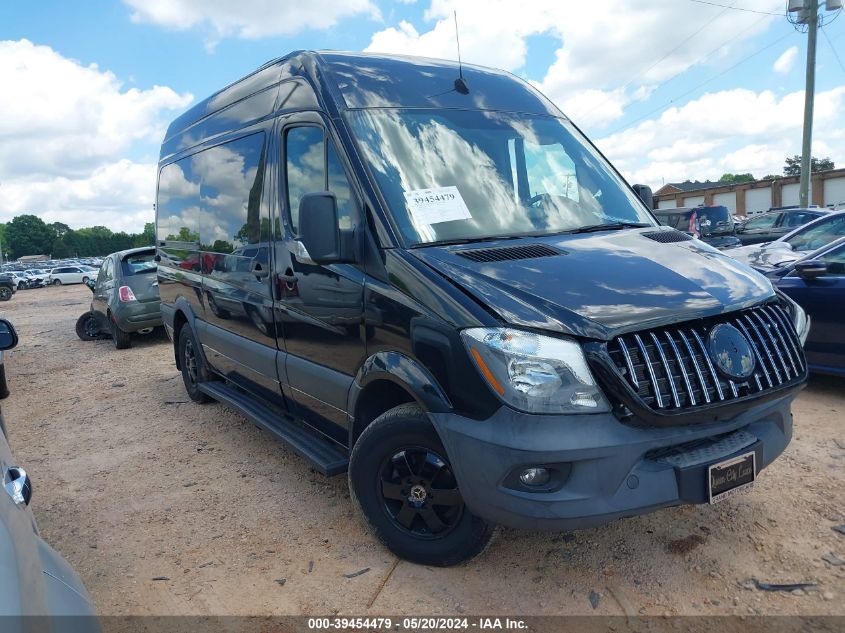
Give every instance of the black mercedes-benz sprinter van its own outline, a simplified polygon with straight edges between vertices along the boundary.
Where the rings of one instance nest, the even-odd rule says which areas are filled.
[[[270,63],[198,104],[170,124],[161,151],[157,197],[157,239],[162,313],[188,393],[197,403],[214,399],[235,407],[329,476],[347,472],[352,495],[376,535],[397,555],[426,564],[451,565],[481,552],[495,525],[572,530],[679,504],[715,502],[745,488],[784,450],[792,434],[790,404],[807,376],[801,341],[808,325],[802,310],[751,269],[656,220],[634,190],[560,111],[530,85],[508,73],[433,60],[331,52],[298,52]]]

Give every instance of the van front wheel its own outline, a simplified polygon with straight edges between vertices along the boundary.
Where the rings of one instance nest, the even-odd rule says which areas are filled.
[[[397,556],[422,565],[451,566],[468,560],[484,550],[493,533],[493,526],[470,512],[465,505],[445,450],[436,432],[422,410],[416,404],[404,404],[390,410],[380,416],[364,430],[351,452],[349,470],[349,485],[353,500],[358,506],[375,535]]]

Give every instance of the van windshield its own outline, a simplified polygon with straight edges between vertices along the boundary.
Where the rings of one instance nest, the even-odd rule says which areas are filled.
[[[567,120],[550,117],[487,111],[371,109],[349,111],[350,123],[370,169],[404,238],[412,245],[433,243],[469,241],[516,236],[561,233],[608,224],[657,225],[625,183]]]

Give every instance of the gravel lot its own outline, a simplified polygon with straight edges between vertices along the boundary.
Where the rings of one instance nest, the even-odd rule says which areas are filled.
[[[753,492],[713,506],[683,507],[576,533],[531,533],[503,530],[485,554],[465,566],[449,569],[428,568],[398,561],[365,532],[350,504],[344,476],[325,480],[298,457],[240,416],[218,404],[200,406],[188,401],[165,336],[140,337],[131,350],[115,351],[110,341],[83,343],[74,334],[74,321],[88,306],[91,292],[82,285],[19,292],[0,308],[18,329],[21,344],[6,357],[11,395],[2,405],[16,460],[34,476],[33,507],[43,536],[76,567],[102,614],[426,614],[845,614],[845,567],[824,560],[845,559],[845,536],[830,529],[845,522],[845,380],[814,378],[795,403],[796,434],[785,455],[762,474]],[[818,586],[795,594],[755,590],[751,578],[773,583],[812,582]]]

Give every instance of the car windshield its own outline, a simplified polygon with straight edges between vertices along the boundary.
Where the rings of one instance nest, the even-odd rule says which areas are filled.
[[[827,217],[815,224],[808,225],[798,230],[790,237],[784,239],[794,251],[811,251],[820,248],[841,237],[845,236],[845,213],[838,213],[832,217]]]
[[[124,257],[122,261],[122,268],[124,276],[129,276],[148,273],[157,271],[157,264],[154,260],[155,254],[154,250],[146,253],[140,253]]]
[[[567,120],[550,117],[485,111],[369,109],[349,111],[350,123],[397,226],[405,239],[412,245],[436,242],[469,241],[515,236],[558,233],[605,225],[627,224],[656,226],[656,222],[625,183]]]

